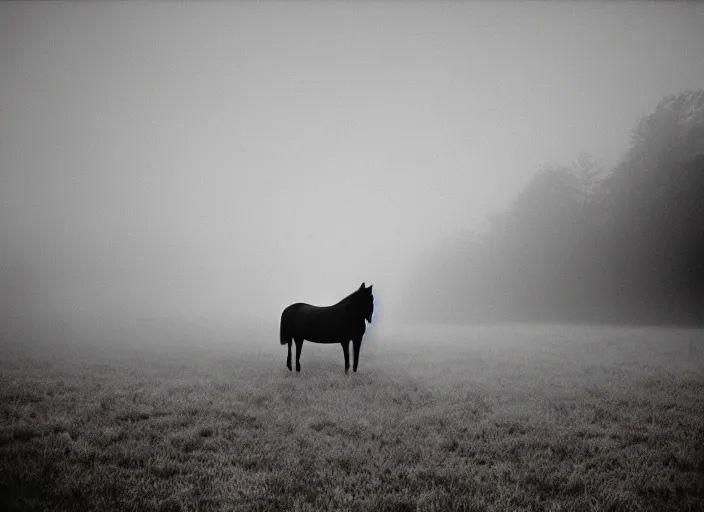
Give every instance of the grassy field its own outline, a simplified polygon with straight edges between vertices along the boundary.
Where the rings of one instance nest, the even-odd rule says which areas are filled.
[[[4,510],[366,510],[383,511],[438,510],[704,510],[704,332],[693,330],[515,326],[410,330],[369,337],[363,344],[359,373],[344,375],[341,347],[304,344],[300,375],[285,369],[286,351],[273,336],[237,349],[215,344],[179,349],[123,347],[106,350],[55,347],[51,350],[0,346],[0,507]]]

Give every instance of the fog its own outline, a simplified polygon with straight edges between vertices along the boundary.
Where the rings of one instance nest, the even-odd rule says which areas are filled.
[[[364,282],[375,285],[375,326],[408,318],[407,305],[424,301],[424,287],[414,281],[429,251],[461,232],[485,230],[489,214],[506,210],[537,171],[549,162],[571,162],[586,150],[609,169],[628,151],[630,131],[664,96],[704,86],[701,52],[704,47],[704,7],[685,3],[453,3],[223,2],[161,3],[10,2],[0,4],[0,312],[3,338],[65,330],[133,334],[146,326],[183,334],[186,323],[202,336],[254,324],[276,329],[282,309],[295,301],[332,305]]]

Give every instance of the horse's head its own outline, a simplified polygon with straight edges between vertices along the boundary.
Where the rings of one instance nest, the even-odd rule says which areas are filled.
[[[368,323],[372,323],[372,318],[374,307],[372,288],[373,284],[366,288],[363,282],[359,289],[352,295],[352,306],[356,312],[365,318]]]

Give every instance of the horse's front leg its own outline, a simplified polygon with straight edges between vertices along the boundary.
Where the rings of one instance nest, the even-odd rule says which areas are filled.
[[[291,372],[292,370],[292,361],[291,363],[292,355],[292,343],[290,339],[288,342],[288,349],[287,364],[286,362],[287,367]]]
[[[296,344],[296,372],[300,372],[301,369],[300,364],[300,357],[302,346],[304,340],[302,339],[297,339],[295,340]]]
[[[353,371],[355,372],[357,371],[359,355],[361,346],[361,339],[362,338],[353,340]]]
[[[349,367],[350,367],[349,362],[349,340],[347,340],[340,343],[343,349],[345,365],[345,373],[348,373]]]

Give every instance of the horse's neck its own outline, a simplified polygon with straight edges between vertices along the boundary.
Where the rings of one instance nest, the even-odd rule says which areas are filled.
[[[339,306],[344,305],[350,302],[356,292],[353,292],[353,293],[344,298],[340,301],[333,306]]]

